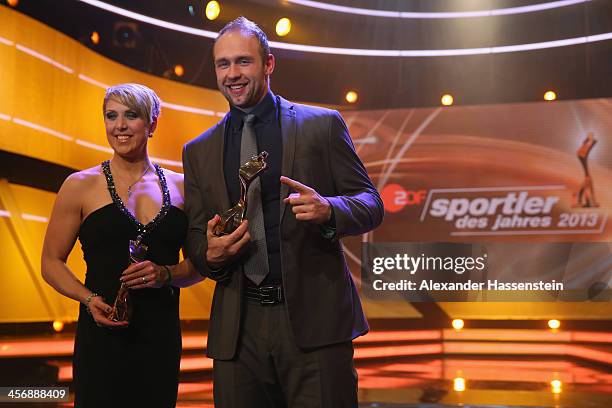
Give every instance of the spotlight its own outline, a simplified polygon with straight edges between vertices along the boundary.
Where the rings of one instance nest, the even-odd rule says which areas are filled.
[[[555,330],[560,328],[561,323],[559,320],[555,319],[552,319],[548,321],[548,324],[549,328]]]
[[[19,1],[20,0],[7,0],[8,5],[12,7],[16,7],[18,5]]]
[[[550,382],[551,388],[551,392],[554,394],[560,394],[562,391],[562,382],[559,380],[553,380]]]
[[[453,105],[454,101],[454,99],[452,95],[448,94],[444,94],[441,98],[441,104],[444,106],[449,106]]]
[[[181,65],[179,64],[174,66],[174,74],[178,77],[182,77],[184,74],[184,67]]]
[[[98,32],[96,31],[95,31],[91,33],[90,38],[91,42],[95,45],[98,45],[100,41],[100,36]]]
[[[453,390],[459,392],[465,391],[466,387],[465,379],[461,377],[456,377],[458,378],[454,378],[453,383]]]
[[[461,319],[453,319],[451,325],[452,323],[452,327],[456,330],[461,330],[464,326],[464,321]]]
[[[64,323],[61,321],[56,320],[56,321],[53,322],[53,328],[55,332],[60,332],[62,331],[64,327]]]
[[[547,101],[553,101],[557,99],[557,96],[555,92],[553,91],[547,91],[546,93],[545,91],[543,98]]]
[[[348,91],[345,96],[345,100],[349,103],[354,103],[357,101],[358,97],[358,93],[354,91]]]
[[[206,17],[210,20],[214,20],[219,16],[220,12],[220,5],[218,1],[212,0],[214,1],[209,1],[206,6],[205,13]]]
[[[278,36],[282,37],[288,35],[291,30],[291,23],[290,19],[286,18],[282,18],[280,19],[279,19],[276,25],[276,32]]]
[[[195,16],[195,11],[193,5],[189,5],[188,7],[188,11],[191,16]]]

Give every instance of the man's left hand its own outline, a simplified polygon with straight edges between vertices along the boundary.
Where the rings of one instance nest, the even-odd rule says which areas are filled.
[[[288,197],[284,199],[284,203],[290,204],[297,220],[312,222],[316,224],[325,224],[330,220],[332,212],[332,208],[328,200],[321,196],[312,188],[285,176],[280,176],[280,182],[290,187],[296,193],[291,193]]]

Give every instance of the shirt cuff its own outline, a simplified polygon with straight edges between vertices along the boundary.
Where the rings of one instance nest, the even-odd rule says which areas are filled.
[[[330,202],[331,216],[328,222],[320,226],[320,231],[323,237],[327,239],[331,240],[335,239],[337,235],[336,226],[335,213],[333,207]]]

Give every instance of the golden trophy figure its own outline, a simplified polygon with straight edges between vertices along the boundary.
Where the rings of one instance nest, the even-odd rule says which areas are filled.
[[[267,170],[268,166],[265,160],[269,154],[265,150],[258,155],[252,156],[250,160],[240,166],[239,173],[241,192],[239,201],[236,205],[222,213],[220,223],[215,227],[214,234],[220,236],[232,233],[241,223],[246,218],[247,208],[247,193],[250,185],[263,171]]]
[[[573,207],[580,207],[587,208],[599,206],[595,198],[595,195],[592,178],[588,168],[587,160],[589,155],[597,141],[594,137],[593,133],[589,132],[586,138],[577,152],[577,156],[581,163],[585,174],[583,182],[578,192],[574,194],[574,200]]]
[[[108,317],[109,319],[117,322],[122,321],[129,321],[131,313],[131,303],[129,297],[129,290],[123,282],[120,287],[111,311]],[[138,263],[144,261],[148,247],[141,243],[141,235],[135,240],[129,240],[129,253],[130,263]]]

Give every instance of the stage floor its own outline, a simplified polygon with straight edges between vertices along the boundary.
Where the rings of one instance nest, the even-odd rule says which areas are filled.
[[[359,394],[360,408],[583,408],[612,408],[612,335],[607,333],[569,332],[554,333],[532,330],[466,330],[459,332],[440,330],[374,332],[355,341],[355,362],[359,377]],[[0,339],[0,386],[29,385],[46,385],[69,386],[72,379],[71,359],[73,343],[72,334],[62,334],[28,339]],[[177,407],[213,407],[212,388],[212,361],[205,357],[206,332],[184,332],[179,391]],[[34,407],[70,407],[73,403],[28,405]]]
[[[503,408],[507,407],[608,408],[612,405],[612,369],[556,359],[516,359],[440,358],[426,359],[404,358],[391,358],[385,361],[364,363],[358,361],[360,408]],[[212,407],[212,385],[209,375],[181,382],[178,407]]]

